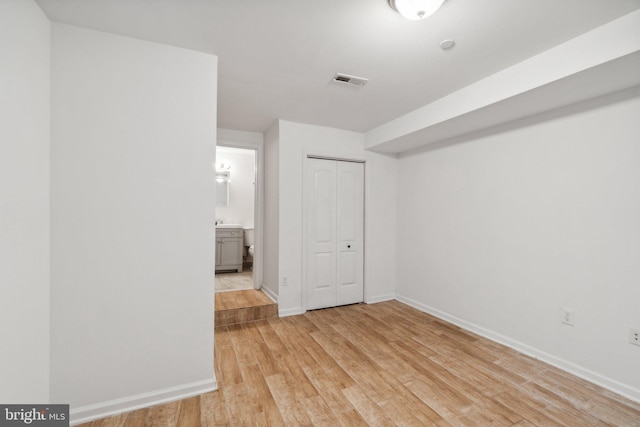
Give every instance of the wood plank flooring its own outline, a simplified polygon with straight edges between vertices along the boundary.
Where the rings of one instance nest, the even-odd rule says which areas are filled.
[[[253,425],[296,426],[300,425],[353,426],[363,425],[386,426],[640,426],[640,405],[564,372],[418,311],[396,301],[370,305],[356,305],[309,312],[303,315],[216,328],[215,365],[219,390],[196,397],[116,416],[84,425],[95,427],[130,426],[238,426]]]
[[[278,305],[273,301],[263,292],[259,290],[250,289],[241,291],[225,292],[216,293],[215,300],[215,323],[216,327],[250,322],[252,321],[269,319],[278,317]]]
[[[227,310],[232,309],[251,307],[265,305],[275,304],[275,302],[268,297],[265,293],[259,290],[252,290],[246,290],[216,293],[215,298],[215,311]]]

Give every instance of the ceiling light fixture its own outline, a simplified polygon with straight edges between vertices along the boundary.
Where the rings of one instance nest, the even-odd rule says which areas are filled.
[[[443,4],[444,0],[388,0],[389,6],[405,18],[411,20],[420,20],[426,18],[436,12]]]

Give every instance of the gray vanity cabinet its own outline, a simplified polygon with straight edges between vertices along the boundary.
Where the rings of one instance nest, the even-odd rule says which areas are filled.
[[[243,262],[243,230],[240,228],[216,228],[216,254],[215,271],[235,271],[242,272]]]

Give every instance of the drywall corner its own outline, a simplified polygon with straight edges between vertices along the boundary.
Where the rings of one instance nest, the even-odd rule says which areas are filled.
[[[0,114],[2,121],[0,128],[0,234],[0,283],[3,291],[0,300],[0,401],[5,404],[49,403],[50,353],[49,347],[50,327],[50,209],[49,205],[50,113],[50,22],[34,1],[28,0],[0,1],[0,76]]]

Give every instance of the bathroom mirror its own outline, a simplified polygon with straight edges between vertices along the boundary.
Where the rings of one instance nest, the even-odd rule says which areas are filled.
[[[216,171],[216,186],[217,202],[217,206],[229,206],[229,195],[230,175],[230,171]]]

